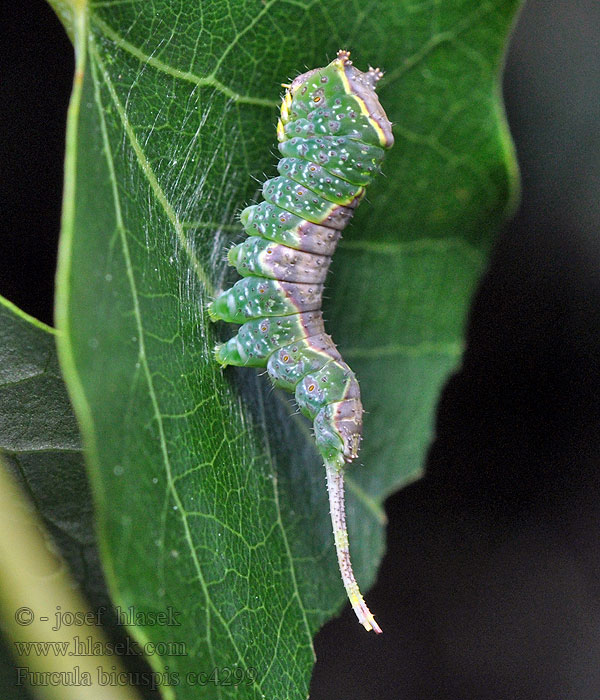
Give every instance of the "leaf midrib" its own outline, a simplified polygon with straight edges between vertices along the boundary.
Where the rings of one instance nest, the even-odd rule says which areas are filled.
[[[207,621],[206,625],[207,645],[212,663],[216,664],[211,635],[210,612],[212,605],[207,585],[202,573],[191,539],[191,535],[181,500],[173,482],[170,460],[167,450],[162,417],[160,413],[152,379],[147,360],[145,349],[144,332],[136,287],[127,240],[126,239],[117,187],[114,167],[107,130],[106,123],[99,92],[99,80],[94,67],[94,63],[90,61],[92,72],[96,105],[98,110],[107,164],[110,175],[116,217],[134,309],[134,313],[138,334],[139,359],[145,375],[149,393],[159,433],[160,446],[166,475],[168,488],[177,506],[183,525],[185,538],[195,570],[206,600]],[[90,37],[89,49],[103,74],[112,99],[120,115],[126,132],[131,141],[131,130],[129,124],[123,119],[124,113],[101,60]],[[139,160],[141,153],[138,143],[137,148],[131,143]],[[232,639],[233,645],[242,664],[246,665]],[[172,221],[173,225],[177,221],[176,217]],[[227,624],[223,627],[228,630]]]
[[[139,344],[139,359],[144,372],[156,421],[158,426],[161,450],[167,480],[167,484],[182,520],[186,540],[195,569],[207,603],[207,615],[211,609],[224,629],[244,668],[248,670],[246,661],[239,649],[228,625],[212,601],[198,561],[184,507],[174,483],[161,414],[145,350],[144,339],[144,331],[136,286],[119,201],[114,168],[104,115],[98,89],[99,81],[94,69],[92,69],[97,106],[102,127],[102,134],[111,181],[118,230],[123,250],[131,294],[134,304],[134,315],[138,332]],[[193,265],[198,277],[210,294],[212,289],[205,272],[199,264],[183,233],[183,229],[179,220],[161,188],[141,149],[100,57],[90,35],[89,47],[90,52],[102,73],[114,104],[141,168],[164,209]],[[303,602],[299,591],[288,539],[281,517],[276,479],[274,477],[273,485],[277,510],[277,521],[281,530],[288,558],[294,589],[303,618],[309,647],[313,650],[312,638]],[[207,619],[207,643],[213,664],[216,664],[211,638],[211,622]],[[267,434],[264,413],[261,420],[264,434]],[[256,680],[256,687],[262,692],[261,684]]]

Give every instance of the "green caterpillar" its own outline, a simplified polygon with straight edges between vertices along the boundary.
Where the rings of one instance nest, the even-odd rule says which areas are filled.
[[[336,550],[343,582],[356,616],[366,629],[382,633],[359,590],[351,566],[345,518],[343,468],[357,457],[362,433],[362,408],[358,381],[325,331],[321,310],[323,285],[338,239],[379,168],[386,150],[393,145],[392,127],[375,93],[376,82],[383,76],[379,68],[361,72],[352,65],[348,52],[340,50],[330,65],[303,73],[286,87],[277,128],[279,149],[283,156],[278,165],[279,176],[264,183],[262,203],[245,208],[240,217],[248,239],[229,250],[228,260],[244,278],[214,300],[208,309],[211,319],[243,324],[235,337],[215,348],[215,359],[222,365],[265,367],[275,386],[293,392],[301,412],[313,420],[316,443],[325,463]]]

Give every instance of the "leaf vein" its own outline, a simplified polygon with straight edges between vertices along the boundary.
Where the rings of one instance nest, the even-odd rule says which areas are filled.
[[[199,76],[192,72],[179,69],[174,67],[151,55],[145,53],[140,49],[122,37],[109,25],[97,16],[93,16],[92,21],[99,29],[119,47],[141,61],[141,62],[175,78],[189,82],[201,87],[210,87],[220,92],[234,102],[263,107],[275,108],[280,104],[276,100],[239,94],[224,84],[215,77],[214,71],[206,77]]]
[[[135,320],[138,331],[138,339],[141,362],[146,379],[150,399],[156,419],[159,435],[160,445],[169,492],[177,507],[177,511],[180,516],[186,541],[198,580],[204,592],[206,602],[207,618],[211,609],[222,624],[242,664],[246,667],[246,661],[239,651],[230,629],[212,601],[193,543],[189,523],[178,492],[174,484],[164,427],[145,349],[144,332],[135,279],[133,275],[133,268],[119,201],[114,168],[103,110],[100,101],[97,79],[95,75],[97,105],[100,117],[107,161],[113,184],[113,195],[115,210],[133,303]],[[90,52],[94,57],[107,82],[115,106],[119,109],[119,104],[103,64],[94,47],[90,45]],[[207,642],[212,661],[217,664],[212,643],[210,620],[207,620]]]

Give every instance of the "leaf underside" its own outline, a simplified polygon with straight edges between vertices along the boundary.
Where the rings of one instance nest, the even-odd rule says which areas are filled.
[[[394,126],[396,144],[335,255],[325,309],[328,328],[360,380],[366,411],[361,461],[348,472],[350,546],[357,577],[365,590],[373,582],[383,550],[383,498],[419,475],[440,387],[460,357],[465,314],[494,232],[516,190],[515,167],[498,97],[498,71],[516,5],[515,0],[352,3],[265,2],[167,4],[107,0],[92,4],[72,28],[78,53],[78,72],[68,124],[64,219],[57,282],[57,316],[60,359],[88,451],[105,568],[115,603],[143,610],[176,609],[181,625],[131,629],[140,640],[185,642],[186,656],[149,658],[157,671],[166,664],[182,681],[163,692],[174,698],[306,698],[313,660],[312,635],[344,602],[331,536],[323,468],[315,451],[308,423],[253,370],[219,370],[212,359],[212,346],[231,330],[208,325],[204,305],[235,278],[225,266],[224,251],[242,236],[236,213],[254,198],[264,177],[275,173],[275,119],[281,83],[307,68],[326,64],[340,47],[351,49],[357,66],[378,65],[387,71],[379,96]],[[199,686],[187,681],[187,674],[227,667],[245,669],[243,684]]]
[[[54,333],[0,297],[0,450],[3,462],[26,493],[67,562],[75,579],[95,602],[105,604],[102,581],[97,576],[99,566],[93,530],[93,509],[85,472],[78,426],[70,404],[57,360]],[[8,539],[11,533],[4,533]]]

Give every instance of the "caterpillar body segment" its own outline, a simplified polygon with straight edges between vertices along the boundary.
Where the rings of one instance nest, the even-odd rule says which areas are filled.
[[[264,201],[243,210],[240,218],[248,239],[230,249],[227,259],[243,277],[230,289],[221,293],[208,308],[211,319],[243,324],[234,337],[215,348],[215,359],[222,365],[265,367],[274,385],[293,393],[301,412],[313,421],[316,444],[325,464],[332,522],[339,566],[347,594],[359,620],[367,630],[382,632],[362,598],[352,570],[345,518],[343,476],[345,466],[357,457],[362,433],[362,407],[358,382],[351,368],[343,360],[330,336],[325,333],[321,311],[323,285],[338,239],[364,195],[366,187],[378,173],[386,150],[394,144],[391,126],[374,90],[383,73],[375,68],[363,73],[353,66],[347,51],[341,51],[329,65],[300,75],[286,88],[276,132],[282,157],[278,165],[279,176],[266,181],[262,190]]]
[[[240,218],[246,232],[250,235],[258,235],[268,240],[286,245],[292,248],[314,253],[331,256],[341,235],[340,229],[336,229],[312,223],[275,205],[266,202],[262,202],[257,205],[250,206],[242,211]]]

